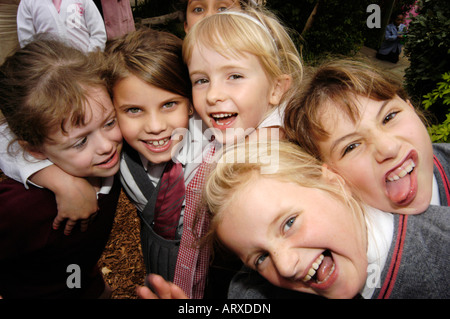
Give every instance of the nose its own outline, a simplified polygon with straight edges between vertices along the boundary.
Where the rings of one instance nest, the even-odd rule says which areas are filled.
[[[276,269],[281,276],[285,278],[294,278],[297,274],[297,265],[299,261],[298,256],[287,249],[278,249],[272,253],[272,259]]]
[[[212,15],[218,12],[217,11],[214,7],[215,6],[212,6],[208,7],[205,11],[205,16],[203,17],[207,17]]]
[[[145,132],[149,134],[157,135],[164,131],[165,130],[167,125],[165,118],[158,112],[154,112],[150,114],[145,118],[144,128]]]
[[[377,132],[373,137],[373,145],[375,153],[375,158],[377,162],[381,163],[385,161],[396,157],[398,154],[400,148],[400,144],[398,140],[393,136],[389,134],[382,132]]]
[[[216,81],[210,80],[209,86],[208,86],[206,98],[209,105],[213,105],[221,101],[224,101],[225,97],[224,91],[222,85]]]
[[[117,143],[110,136],[110,132],[99,132],[98,135],[99,136],[97,145],[96,146],[97,152],[102,155],[105,154],[111,154],[114,149],[114,148]]]

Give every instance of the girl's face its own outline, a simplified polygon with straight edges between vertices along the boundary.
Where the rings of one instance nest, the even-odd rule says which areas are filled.
[[[78,177],[107,177],[112,176],[119,170],[120,156],[122,145],[122,136],[118,125],[116,119],[115,111],[108,93],[105,88],[92,88],[87,102],[86,125],[74,127],[66,124],[67,135],[59,130],[48,137],[53,141],[44,143],[40,153],[69,174]]]
[[[407,214],[414,214],[423,212],[429,206],[432,192],[433,164],[433,153],[431,141],[425,127],[415,112],[411,104],[398,97],[387,101],[378,101],[362,97],[357,97],[356,101],[361,113],[361,118],[355,125],[347,116],[331,105],[323,107],[322,124],[331,134],[329,139],[319,144],[323,160],[327,163],[350,183],[360,194],[364,202],[383,211]]]
[[[278,91],[277,81],[272,81],[266,74],[259,60],[255,55],[249,54],[223,56],[216,51],[197,43],[194,47],[188,67],[192,83],[193,103],[196,110],[206,124],[215,132],[216,139],[224,144],[235,140],[236,136],[240,137],[244,131],[249,132],[257,127],[274,105],[278,104],[281,98]]]
[[[134,75],[130,75],[116,84],[113,89],[114,103],[120,128],[124,138],[128,144],[152,163],[157,164],[171,160],[172,156],[172,151],[177,143],[179,143],[179,139],[171,139],[172,135],[177,128],[188,128],[189,114],[190,104],[189,99],[171,92],[153,86],[143,81]]]
[[[274,285],[289,289],[323,296],[329,298],[353,298],[364,285],[367,274],[366,237],[365,228],[361,222],[348,207],[328,193],[318,189],[302,187],[297,184],[259,177],[252,177],[252,179],[236,197],[229,207],[223,213],[223,219],[217,228],[217,234],[222,242],[239,256],[247,266],[257,271]]]
[[[184,26],[186,34],[192,27],[196,23],[202,19],[213,14],[232,9],[233,10],[240,10],[240,5],[238,0],[189,0],[187,5],[186,14],[186,20]]]

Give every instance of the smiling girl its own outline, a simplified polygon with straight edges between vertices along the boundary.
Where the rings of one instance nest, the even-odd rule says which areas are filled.
[[[188,33],[183,44],[183,57],[188,67],[192,85],[193,104],[197,112],[207,126],[211,129],[217,141],[223,144],[233,142],[238,138],[249,134],[255,129],[267,127],[282,127],[283,103],[291,93],[292,88],[300,84],[302,77],[302,62],[294,44],[286,30],[272,14],[266,11],[247,8],[244,12],[227,11],[207,17],[197,23]]]

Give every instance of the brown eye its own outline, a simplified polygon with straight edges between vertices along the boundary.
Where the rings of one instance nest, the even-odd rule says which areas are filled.
[[[395,118],[395,116],[400,112],[392,112],[388,114],[383,120],[383,124],[386,124],[387,123],[394,118]]]

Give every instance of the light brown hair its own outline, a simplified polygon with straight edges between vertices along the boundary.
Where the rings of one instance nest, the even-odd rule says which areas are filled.
[[[191,100],[192,92],[191,84],[187,68],[182,59],[181,53],[182,47],[182,40],[171,33],[143,28],[138,30],[131,32],[124,36],[113,40],[107,43],[105,50],[108,62],[108,69],[106,75],[110,92],[116,83],[130,75],[134,75],[143,81],[158,88],[183,96]]]
[[[17,140],[25,141],[30,148],[37,150],[49,139],[49,135],[59,128],[64,134],[66,124],[77,126],[85,124],[86,102],[89,96],[89,90],[93,87],[107,87],[102,77],[103,65],[100,52],[96,52],[88,55],[46,35],[39,35],[37,39],[7,58],[0,68],[0,107],[5,119],[15,136],[13,142]]]
[[[355,103],[355,96],[363,96],[378,101],[392,100],[396,95],[406,101],[408,97],[400,81],[395,77],[370,65],[367,61],[345,58],[341,59],[335,59],[325,62],[308,74],[302,86],[297,87],[297,90],[289,101],[285,110],[285,118],[284,125],[287,138],[298,144],[315,157],[321,159],[320,151],[317,145],[318,141],[327,139],[330,134],[322,125],[321,116],[325,111],[322,105],[333,104],[354,122],[358,120],[360,116],[358,107]]]

